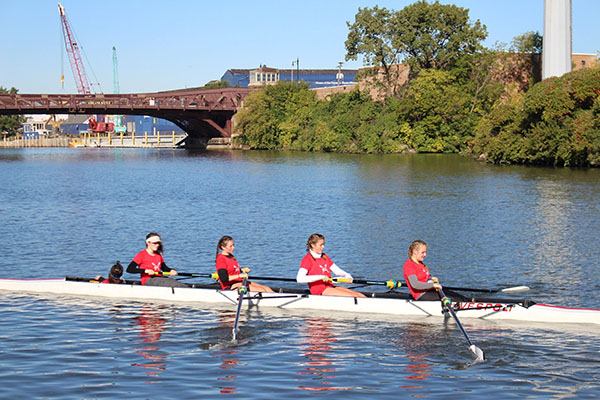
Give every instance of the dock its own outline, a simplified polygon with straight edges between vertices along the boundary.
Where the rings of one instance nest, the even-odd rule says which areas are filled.
[[[79,138],[74,138],[69,144],[70,147],[79,148],[179,148],[183,147],[189,134],[177,134],[173,132],[169,134],[161,133],[154,135],[149,135],[145,132],[144,135],[133,135],[125,133],[90,133],[83,133]]]

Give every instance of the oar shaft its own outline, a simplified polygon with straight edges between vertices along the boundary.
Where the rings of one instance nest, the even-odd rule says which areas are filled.
[[[296,279],[290,278],[270,277],[251,276],[250,278],[254,280],[264,280],[277,281],[296,282]]]
[[[455,287],[445,286],[443,287],[449,290],[462,291],[474,292],[487,293],[494,293],[499,291],[503,289],[489,289],[471,288]]]
[[[232,340],[237,340],[238,324],[241,308],[242,303],[244,295],[247,293],[247,281],[245,277],[243,280],[242,287],[241,285],[238,289],[238,293],[239,293],[237,309],[236,314],[234,325],[232,331]]]
[[[213,279],[218,280],[219,278],[217,273],[207,274],[209,273],[193,273],[179,272],[178,271],[177,276],[192,277],[205,278],[209,278]],[[172,276],[170,272],[162,272],[163,275],[168,276]]]
[[[442,288],[437,289],[439,293],[442,297],[442,303],[450,313],[469,344],[469,348],[474,354],[477,358],[478,361],[482,361],[486,359],[485,358],[483,351],[473,344],[464,328],[463,327],[451,305],[451,301],[444,293]]]

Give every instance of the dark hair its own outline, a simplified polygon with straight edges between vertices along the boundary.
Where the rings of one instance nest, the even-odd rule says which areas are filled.
[[[123,272],[123,268],[119,261],[118,261],[111,267],[108,278],[109,283],[122,283],[123,281],[121,277],[122,277]]]
[[[161,240],[161,241],[155,253],[162,254],[164,250],[162,241],[162,237]],[[154,232],[151,232],[146,235],[146,240],[152,236],[156,236],[161,237],[158,233]],[[147,247],[147,242],[146,245]]]
[[[219,252],[225,244],[225,243],[229,241],[233,241],[233,238],[230,236],[226,235],[222,237],[221,237],[217,244],[216,257],[217,258],[219,254]]]
[[[308,253],[311,249],[311,247],[312,245],[317,243],[319,239],[320,240],[324,240],[325,239],[323,235],[319,233],[314,233],[308,238],[307,243],[307,251]]]
[[[408,256],[410,260],[414,251],[418,248],[422,246],[427,246],[427,244],[422,240],[414,240],[409,247],[408,252]]]

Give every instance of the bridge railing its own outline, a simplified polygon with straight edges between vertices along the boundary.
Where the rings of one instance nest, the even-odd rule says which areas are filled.
[[[135,94],[100,94],[90,95],[68,94],[0,94],[0,110],[21,111],[45,109],[50,112],[58,110],[67,110],[74,112],[89,110],[115,109],[126,110],[142,109],[201,110],[226,110],[235,111],[242,105],[242,101],[249,91],[245,88],[227,88],[218,90],[179,91]]]

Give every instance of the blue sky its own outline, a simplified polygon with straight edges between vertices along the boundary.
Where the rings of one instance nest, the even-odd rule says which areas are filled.
[[[330,0],[232,0],[228,1],[178,0],[62,0],[68,18],[89,61],[86,67],[90,81],[99,82],[104,93],[113,93],[112,46],[118,49],[120,93],[148,92],[200,86],[220,78],[228,68],[255,68],[262,64],[277,68],[291,68],[291,60],[300,59],[300,68],[334,68],[345,59],[345,42],[348,32],[346,21],[352,22],[359,7],[379,6],[399,11],[413,0],[384,1]],[[64,53],[57,0],[0,0],[2,4],[2,22],[0,26],[0,85],[6,88],[15,87],[22,93],[77,93],[68,59]],[[528,31],[543,31],[543,0],[449,0],[440,2],[469,8],[472,21],[478,19],[487,26],[488,36],[485,44],[491,46],[497,41],[507,43],[515,36]],[[596,53],[599,49],[600,25],[595,20],[600,13],[600,0],[573,0],[573,53]],[[343,63],[345,68],[358,68],[363,65],[360,61]],[[65,86],[61,88],[60,75],[64,68]]]

